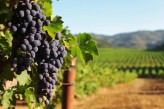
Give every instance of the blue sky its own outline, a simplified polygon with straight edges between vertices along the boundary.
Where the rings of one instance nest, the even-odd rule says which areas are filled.
[[[64,22],[64,26],[68,26],[72,33],[86,32],[91,33],[95,33],[102,34],[111,35],[124,32],[129,32],[141,30],[153,30],[164,29],[164,0],[58,0],[60,1],[53,0],[53,10],[54,15],[58,15],[63,17]]]

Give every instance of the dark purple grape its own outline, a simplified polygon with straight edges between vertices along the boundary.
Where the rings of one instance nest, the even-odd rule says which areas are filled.
[[[33,20],[28,24],[32,27],[34,27],[36,24],[37,23]]]
[[[31,13],[32,16],[36,16],[36,11],[34,10],[32,10]]]
[[[32,19],[33,19],[31,15],[29,15],[28,14],[27,19],[28,22],[32,21]]]
[[[34,34],[31,34],[29,37],[29,41],[32,42],[34,41]]]
[[[12,10],[15,14],[17,11],[17,5],[14,5],[12,9]]]
[[[48,68],[48,64],[46,63],[43,64],[44,69],[47,69]]]
[[[41,97],[40,97],[36,100],[40,103],[43,101]]]
[[[27,28],[28,26],[28,22],[25,22],[23,25],[24,28]]]
[[[19,15],[20,17],[24,17],[24,11],[19,11]]]
[[[24,39],[23,42],[26,46],[27,45],[29,44],[29,41],[26,39]]]
[[[26,5],[27,9],[31,10],[32,9],[32,5],[28,2],[26,2]]]
[[[51,92],[50,91],[47,87],[46,92],[47,93]],[[49,83],[49,85],[50,85],[50,84]]]
[[[21,28],[21,32],[23,35],[26,31],[26,28]]]
[[[56,59],[56,67],[59,68],[61,67],[61,64],[59,60],[60,59]]]
[[[35,27],[31,27],[30,29],[30,33],[35,34],[37,31]]]
[[[45,20],[44,23],[44,25],[48,26],[50,23],[50,21],[49,20]]]
[[[47,105],[50,103],[48,102],[50,101],[46,100],[43,102]]]
[[[41,74],[39,74],[39,80],[43,80],[43,75]]]
[[[34,51],[30,51],[31,57],[34,58],[35,58],[35,52]]]
[[[13,68],[16,68],[17,67],[17,63],[15,62],[13,62],[12,65]]]
[[[49,70],[50,69],[52,68],[52,64],[49,63],[48,66]]]
[[[32,50],[32,47],[29,43],[27,46],[27,50],[30,50],[28,51]]]
[[[57,68],[54,66],[52,66],[52,72],[57,73]]]
[[[30,10],[26,9],[28,10],[25,10],[25,14],[26,16],[30,16]]]
[[[45,76],[48,77],[49,77],[49,73],[46,73]]]
[[[52,79],[51,84],[54,85],[55,85],[56,81]]]
[[[12,32],[16,32],[17,31],[17,27],[15,26],[11,26],[11,30]]]
[[[10,20],[8,23],[7,21],[7,26],[10,28],[12,26],[12,22]]]
[[[38,47],[33,47],[33,50],[35,53],[38,52]]]
[[[57,40],[60,40],[61,34],[58,32],[55,36],[56,41]]]
[[[20,48],[21,48],[22,51],[25,51],[26,49],[26,45],[22,44]]]
[[[48,88],[50,84],[48,83],[50,82],[46,82],[46,87]]]
[[[35,36],[36,41],[37,40],[41,40],[41,36],[40,33],[36,33]]]
[[[46,20],[46,16],[44,15],[42,15],[42,20],[45,21]]]

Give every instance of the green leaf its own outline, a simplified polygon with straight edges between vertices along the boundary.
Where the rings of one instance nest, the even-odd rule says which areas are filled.
[[[9,90],[11,91],[5,91],[4,96],[3,94],[2,104],[4,109],[6,109],[10,107],[11,105],[10,99],[11,100],[12,100],[13,92],[13,90]]]
[[[63,41],[64,45],[67,49],[70,49],[70,46],[68,42],[67,41]]]
[[[45,2],[43,3],[44,9],[43,10],[46,15],[46,16],[51,17],[52,15],[52,6],[50,2]]]
[[[86,64],[91,60],[93,60],[93,55],[98,55],[98,49],[96,43],[93,39],[93,38],[90,34],[84,33],[80,33],[78,36],[77,40],[79,47],[79,52],[78,52],[80,56],[80,59]]]
[[[0,32],[0,51],[3,51],[5,54],[10,55],[12,42],[12,37],[10,33],[9,32],[8,30],[5,34],[2,32]]]
[[[79,49],[79,47],[77,46],[75,47],[73,47],[69,50],[71,50],[72,59],[73,58],[77,57]]]
[[[20,86],[29,85],[31,82],[32,81],[29,75],[26,70],[24,71],[19,75],[18,74],[16,78]]]
[[[88,51],[96,55],[100,55],[98,53],[98,49],[95,41],[91,40],[87,45],[88,49]]]
[[[55,36],[54,34],[61,31],[63,27],[62,23],[63,25],[62,17],[58,16],[56,16],[51,22],[49,26],[44,26],[43,29],[45,32],[47,30],[49,34],[53,39]]]
[[[25,95],[25,98],[28,103],[28,107],[32,109],[33,108],[34,109],[35,107],[36,100],[35,93],[34,89],[30,87],[28,88],[27,88],[24,95]]]

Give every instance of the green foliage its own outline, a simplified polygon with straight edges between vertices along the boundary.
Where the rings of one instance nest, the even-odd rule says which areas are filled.
[[[11,47],[12,37],[10,33],[8,32],[10,31],[8,31],[4,33],[1,31],[0,32],[0,51],[3,51],[5,54],[10,55],[11,51]]]
[[[93,55],[98,55],[98,49],[96,45],[96,43],[93,39],[93,37],[89,34],[83,33],[82,35],[81,33],[79,34],[77,39],[80,50],[79,54],[81,59],[84,63],[87,63],[91,60],[93,60]]]
[[[33,88],[30,87],[25,90],[25,95],[24,93],[27,103],[28,101],[28,107],[31,108],[31,109],[36,107],[36,96]]]
[[[11,54],[12,48],[12,36],[10,32],[5,26],[7,21],[9,21],[12,14],[11,10],[13,5],[19,1],[20,0],[2,0],[4,1],[0,1],[0,50],[0,101],[4,108],[13,108],[13,103],[16,103],[17,98],[18,99],[22,100],[22,99],[27,101],[28,105],[29,108],[33,108],[33,109],[38,107],[43,109],[46,105],[38,104],[36,101],[36,91],[38,84],[38,76],[36,68],[37,68],[37,64],[34,63],[31,67],[31,71],[24,71],[19,75],[17,75],[13,72],[15,71],[11,66],[12,58]],[[49,26],[45,27],[43,27],[43,31],[46,31],[54,40],[56,32],[61,32],[62,36],[61,43],[63,43],[66,47],[68,51],[68,55],[66,60],[65,58],[65,64],[68,66],[63,67],[64,69],[70,66],[69,61],[70,63],[70,59],[74,58],[80,55],[81,55],[81,59],[87,64],[89,60],[93,60],[93,55],[98,55],[98,50],[96,44],[93,39],[91,35],[85,33],[81,35],[80,33],[78,37],[72,35],[68,29],[69,28],[63,28],[63,24],[62,17],[58,16],[53,17],[52,12],[52,0],[39,0],[39,4],[41,8],[51,22]],[[5,89],[4,88],[5,82],[9,80],[13,80],[15,77],[18,83],[17,86],[12,86],[9,90]],[[90,80],[89,83],[93,83],[92,84],[93,87],[97,88],[95,84]],[[56,106],[53,104],[45,108],[50,108]],[[89,84],[86,87],[87,90],[90,89]],[[87,49],[82,49],[85,47]],[[36,3],[36,0],[32,0],[35,1]],[[80,45],[79,44],[80,41]]]
[[[11,90],[7,90],[9,91],[5,91],[4,95],[3,93],[2,104],[4,109],[7,109],[12,107],[11,102],[11,101],[13,97],[12,98],[13,94],[13,91]]]
[[[58,16],[57,16],[52,19],[54,20],[52,20],[50,25],[49,26],[45,26],[43,27],[44,31],[47,31],[49,35],[53,38],[55,37],[54,33],[60,32],[62,30],[63,26],[62,23],[63,25],[62,17]]]
[[[30,76],[29,75],[26,70],[24,71],[19,75],[18,74],[16,78],[20,86],[29,85],[31,82],[32,81]]]
[[[52,16],[52,0],[39,0],[39,3],[38,3],[41,7],[42,11],[46,14],[47,17],[51,18]]]

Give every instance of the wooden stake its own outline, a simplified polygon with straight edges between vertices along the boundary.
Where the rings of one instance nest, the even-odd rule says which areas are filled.
[[[71,67],[67,70],[64,72],[63,77],[64,78],[63,81],[63,93],[62,97],[63,95],[62,105],[62,109],[73,109],[74,96],[75,86],[75,81],[76,67],[75,68],[76,64],[76,59],[72,59],[71,62]]]

